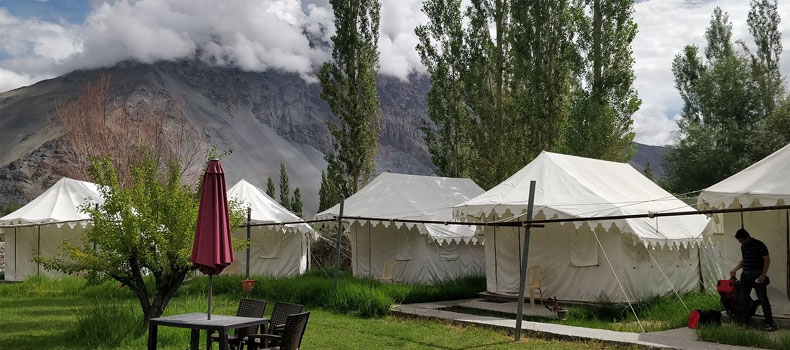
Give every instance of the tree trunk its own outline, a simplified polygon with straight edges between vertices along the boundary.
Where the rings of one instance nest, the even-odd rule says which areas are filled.
[[[595,102],[600,104],[602,97],[602,43],[601,39],[602,33],[602,23],[601,0],[594,0],[593,11],[593,81],[592,92]]]

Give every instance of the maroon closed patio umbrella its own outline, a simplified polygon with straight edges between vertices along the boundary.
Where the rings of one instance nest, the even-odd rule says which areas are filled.
[[[199,209],[191,258],[191,263],[203,273],[209,275],[208,319],[211,319],[211,308],[213,275],[219,273],[234,260],[231,237],[231,232],[225,179],[223,170],[219,161],[213,158],[208,164],[203,179]]]

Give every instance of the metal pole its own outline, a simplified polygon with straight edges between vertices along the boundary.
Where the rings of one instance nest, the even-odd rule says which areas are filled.
[[[93,249],[95,253],[97,250],[97,244],[95,240],[93,243]],[[96,211],[97,210],[98,212],[99,205],[97,202],[94,207]]]
[[[521,263],[519,293],[517,316],[515,334],[515,342],[520,341],[522,323],[525,291],[528,256],[530,237],[530,225],[525,226],[525,238],[523,244]],[[534,181],[530,181],[529,197],[526,220],[532,220],[536,182]]]
[[[336,256],[334,270],[333,291],[337,290],[338,273],[340,261],[340,255],[342,232],[343,229],[342,224],[342,220],[344,208],[344,198],[342,195],[340,205],[339,214],[337,218],[337,227],[336,250]]]
[[[37,276],[40,276],[40,264],[39,260],[40,256],[40,237],[41,225],[38,225],[37,244],[37,260],[36,258],[37,266]]]
[[[14,275],[13,279],[18,281],[18,276],[17,257],[18,253],[17,246],[18,239],[17,234],[17,229],[18,228],[14,227]]]
[[[213,291],[212,293],[213,279],[213,274],[209,274],[208,296],[208,310],[207,319],[211,321],[212,301],[212,297]]]
[[[250,274],[250,256],[251,234],[251,229],[250,225],[251,221],[251,208],[247,207],[247,224],[246,231],[247,237],[246,258],[245,279],[249,280]]]

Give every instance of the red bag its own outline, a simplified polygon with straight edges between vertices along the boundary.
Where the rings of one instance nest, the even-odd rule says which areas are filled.
[[[721,294],[721,293],[725,293],[729,294],[731,293],[735,293],[737,286],[737,280],[731,279],[727,280],[719,280],[717,284],[717,292]]]
[[[689,315],[688,328],[694,329],[698,329],[701,314],[700,310],[692,310]]]

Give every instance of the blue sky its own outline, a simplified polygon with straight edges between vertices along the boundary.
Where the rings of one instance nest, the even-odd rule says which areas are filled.
[[[90,0],[0,0],[0,7],[5,7],[14,15],[19,17],[28,18],[34,17],[51,22],[59,22],[62,20],[72,23],[82,23],[92,8]]]

